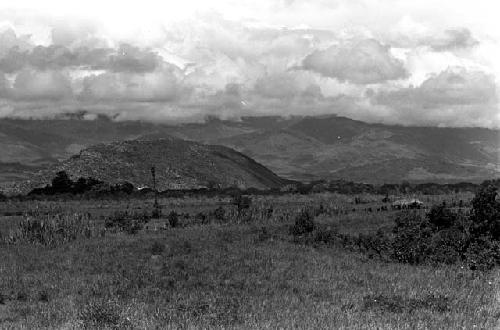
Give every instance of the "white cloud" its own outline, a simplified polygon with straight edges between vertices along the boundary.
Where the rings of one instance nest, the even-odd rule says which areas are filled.
[[[455,67],[446,70],[430,77],[419,86],[399,89],[391,91],[381,92],[374,96],[375,103],[391,108],[400,121],[407,123],[416,123],[425,125],[434,124],[449,126],[466,126],[471,124],[481,126],[494,127],[500,124],[498,116],[498,101],[497,88],[493,76],[480,71],[469,71],[465,69]]]
[[[8,98],[12,98],[16,100],[50,100],[57,101],[66,98],[71,98],[73,93],[70,81],[63,73],[56,71],[37,71],[27,69],[19,72],[11,89],[8,90]]]
[[[108,72],[97,75],[92,75],[84,78],[83,83],[83,90],[80,96],[82,100],[86,100],[147,102],[170,102],[178,100],[190,93],[190,89],[183,85],[182,77],[178,69],[172,66],[166,66],[163,68],[153,72],[142,73],[120,72],[121,73]]]
[[[361,84],[370,84],[405,78],[407,73],[402,62],[392,56],[388,47],[373,39],[365,39],[363,40],[355,40],[332,46],[324,50],[318,50],[307,56],[302,63],[302,67],[307,70],[317,72],[324,76],[338,79],[338,80]]]
[[[0,117],[36,114],[47,116],[63,112],[87,110],[91,113],[113,114],[122,119],[190,119],[202,117],[207,113],[229,117],[233,114],[299,114],[338,113],[358,119],[410,124],[498,126],[498,85],[500,81],[500,26],[496,2],[487,0],[470,1],[442,0],[437,11],[435,0],[265,0],[163,1],[145,0],[140,2],[120,1],[4,0],[0,5],[0,78]],[[450,84],[448,66],[463,67],[452,74],[464,79],[462,83]]]

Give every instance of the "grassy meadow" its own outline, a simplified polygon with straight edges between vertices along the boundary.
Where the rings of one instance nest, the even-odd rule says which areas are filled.
[[[22,212],[35,208],[39,213],[84,212],[95,227],[102,228],[103,233],[52,246],[33,244],[0,244],[0,329],[188,329],[211,328],[244,329],[492,329],[500,328],[500,272],[497,268],[486,272],[472,271],[460,265],[416,266],[386,261],[333,244],[308,244],[290,234],[290,227],[301,208],[312,207],[326,209],[314,219],[320,225],[347,235],[352,235],[391,230],[396,211],[380,210],[382,196],[361,196],[361,203],[354,204],[352,196],[329,194],[252,197],[252,205],[244,216],[237,216],[235,208],[227,198],[161,199],[163,218],[151,220],[135,233],[106,229],[106,218],[119,211],[137,214],[151,210],[152,201],[140,200],[69,201],[61,202],[8,202],[0,204],[0,232],[6,239],[22,220]],[[420,199],[430,205],[445,200],[449,203],[460,199],[469,200],[473,196],[425,196]],[[168,213],[173,210],[180,216],[176,228],[169,226]],[[224,216],[214,216],[211,212],[218,208],[224,209]]]

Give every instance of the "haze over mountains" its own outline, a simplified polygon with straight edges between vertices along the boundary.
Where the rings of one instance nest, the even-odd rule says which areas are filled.
[[[0,119],[0,183],[28,178],[35,172],[64,160],[92,145],[127,140],[155,140],[166,137],[176,152],[182,153],[184,147],[192,145],[183,141],[168,139],[171,137],[230,147],[249,156],[284,178],[307,181],[317,179],[343,179],[373,183],[409,181],[434,181],[438,182],[479,181],[500,175],[500,131],[483,128],[460,128],[408,127],[366,123],[336,116],[306,117],[245,117],[237,121],[209,119],[205,122],[179,125],[156,124],[136,121],[116,122],[104,117],[93,120],[84,120],[76,116],[69,118],[45,120]],[[172,155],[165,155],[167,161]],[[116,152],[117,161],[121,156]],[[200,168],[207,165],[199,163]]]

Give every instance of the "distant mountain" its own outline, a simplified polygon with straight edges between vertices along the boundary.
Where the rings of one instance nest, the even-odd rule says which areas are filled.
[[[4,119],[0,121],[0,171],[3,163],[19,163],[30,167],[22,168],[23,177],[30,168],[37,169],[63,160],[91,145],[128,140],[152,140],[173,137],[210,144],[224,145],[244,153],[283,177],[300,180],[327,179],[343,179],[373,183],[409,181],[417,182],[430,181],[440,182],[477,181],[500,176],[500,131],[482,128],[405,127],[393,125],[371,124],[336,116],[297,117],[244,117],[237,121],[212,119],[205,122],[179,125],[156,124],[141,122],[116,122],[104,116],[92,121],[75,118],[66,118],[54,120],[22,120]],[[0,181],[15,177],[10,168],[9,176],[0,176]]]
[[[26,192],[36,187],[42,186],[50,182],[56,172],[64,170],[74,179],[81,177],[91,177],[111,184],[115,184],[127,181],[137,187],[146,186],[152,187],[151,166],[156,168],[157,186],[159,190],[174,189],[191,189],[209,187],[224,187],[237,186],[243,188],[258,188],[263,189],[280,187],[288,182],[279,177],[265,167],[246,156],[229,148],[221,146],[206,145],[170,137],[170,138],[151,141],[126,141],[95,145],[81,151],[67,160],[35,174],[27,181],[17,187],[18,192]]]

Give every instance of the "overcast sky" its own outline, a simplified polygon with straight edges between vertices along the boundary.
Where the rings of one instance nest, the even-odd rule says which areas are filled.
[[[115,116],[117,120],[185,121],[200,120],[209,114],[227,118],[237,118],[242,115],[298,115],[337,114],[366,121],[410,125],[500,127],[499,93],[500,79],[500,6],[493,0],[458,1],[454,0],[333,0],[147,1],[50,1],[2,0],[0,4],[0,117],[50,117],[63,113],[86,111],[89,120],[99,113]]]

